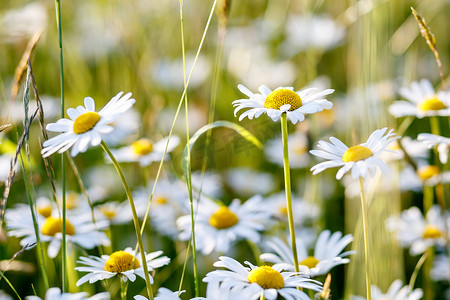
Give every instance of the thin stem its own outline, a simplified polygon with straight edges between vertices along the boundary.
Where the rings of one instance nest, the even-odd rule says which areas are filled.
[[[261,291],[260,300],[265,300],[265,296],[264,291],[265,290]]]
[[[289,164],[288,143],[288,137],[287,116],[285,112],[281,116],[281,126],[283,146],[283,163],[284,169],[285,189],[289,227],[291,240],[291,245],[292,249],[295,272],[299,272],[299,267],[297,253],[297,249],[295,235],[295,230],[293,218],[293,214],[291,194],[291,187],[290,168]]]
[[[148,219],[149,211],[150,211],[150,207],[159,177],[163,166],[165,154],[166,154],[170,139],[173,133],[176,122],[182,105],[184,101],[184,97],[187,91],[186,89],[189,85],[190,80],[195,67],[203,45],[207,32],[209,28],[212,17],[218,0],[214,0],[203,34],[199,45],[196,54],[193,64],[186,82],[186,86],[180,98],[174,118],[172,122],[171,128],[168,137],[166,145],[159,165],[153,186],[152,192],[149,201],[144,218],[142,228],[144,228]]]
[[[62,267],[61,265],[62,273],[62,292],[64,293],[66,290],[66,282],[65,278],[66,270],[67,250],[66,243],[66,191],[65,166],[65,158],[64,154],[61,155],[62,173]],[[61,97],[61,117],[64,118],[65,103],[64,98],[64,68],[63,63],[62,30],[61,13],[61,9],[60,0],[55,0],[56,8],[57,25],[58,29],[59,45],[60,67],[60,75]]]
[[[431,129],[432,134],[439,135],[440,135],[440,129],[439,120],[437,116],[433,116],[428,119],[430,119],[430,123]]]
[[[418,275],[419,271],[426,259],[429,253],[428,251],[427,251],[423,253],[423,254],[416,265],[414,270],[412,274],[410,279],[409,286],[408,290],[409,290],[408,294],[410,294],[412,291],[414,287],[416,279]]]
[[[32,195],[30,189],[32,189],[32,185],[31,178],[27,174],[22,156],[20,153],[20,159],[22,170],[23,175],[25,183],[25,187],[32,217],[36,238],[39,265],[41,269],[43,275],[44,285],[47,291],[49,287],[48,277],[45,265],[45,260],[41,242],[40,237],[39,226],[37,220],[33,203],[33,199],[36,199]],[[28,166],[30,166],[30,161],[28,161]]]
[[[407,116],[402,122],[398,128],[397,133],[399,136],[403,136],[403,135],[409,127],[414,120],[414,117],[410,116]]]
[[[425,185],[423,189],[423,206],[424,214],[426,214],[431,207],[432,207],[434,198],[434,190],[433,186],[427,185]]]
[[[94,213],[94,207],[92,202],[85,188],[82,180],[77,167],[74,161],[68,152],[66,150],[67,158],[67,159],[75,177],[77,180],[80,189],[83,194],[88,202],[90,208],[91,216],[92,221],[97,232],[99,231],[97,227],[97,226]],[[103,255],[103,251],[102,248],[99,243],[98,248],[100,255]]]
[[[194,274],[195,294],[196,297],[199,297],[199,282],[197,266],[196,248],[195,231],[195,215],[194,211],[192,190],[191,167],[191,157],[190,146],[187,149],[187,168],[186,181],[188,189],[190,205],[191,224],[192,240],[193,267]],[[185,114],[186,126],[186,142],[188,146],[190,142],[189,129],[189,112],[188,108],[187,87],[186,73],[185,52],[184,30],[183,9],[183,2],[184,1],[180,0],[180,18],[181,36],[182,48],[183,70],[184,90],[186,91],[184,94]]]
[[[424,295],[423,299],[428,300],[435,299],[434,296],[433,283],[430,276],[431,271],[434,258],[434,247],[430,247],[426,252],[428,252],[427,258],[424,263],[423,268],[422,276],[423,284]]]
[[[127,197],[129,201],[133,216],[133,220],[136,234],[140,251],[146,284],[147,291],[150,299],[153,299],[153,295],[149,276],[147,262],[142,240],[140,232],[141,232],[140,226],[136,210],[132,196],[131,191],[128,185],[124,175],[117,161],[113,155],[104,141],[102,141],[101,144],[102,147],[109,157],[110,158],[120,177],[126,193]]]
[[[120,288],[121,300],[126,300],[127,298],[126,299],[127,289],[127,283],[122,280],[119,277],[118,280],[120,280]]]
[[[371,289],[370,285],[369,266],[369,258],[368,260],[369,252],[368,230],[367,213],[366,202],[366,198],[364,186],[364,181],[362,177],[360,175],[359,180],[361,200],[362,217],[363,223],[364,248],[365,258],[365,268],[366,284],[366,288],[367,300],[371,300]]]

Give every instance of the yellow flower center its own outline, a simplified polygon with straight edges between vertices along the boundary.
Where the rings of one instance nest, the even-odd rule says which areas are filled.
[[[48,236],[54,236],[58,233],[62,233],[62,219],[59,218],[49,217],[44,221],[44,223],[41,229],[41,233]],[[75,229],[73,225],[66,219],[65,226],[67,236],[68,235],[74,235],[75,233]]]
[[[105,264],[104,269],[106,271],[114,273],[120,273],[134,269],[140,268],[140,264],[136,257],[129,253],[120,250],[113,253],[111,255]]]
[[[111,219],[115,217],[117,213],[115,209],[113,207],[109,207],[105,206],[99,208],[102,213],[109,219]]]
[[[442,235],[437,226],[429,224],[428,226],[427,224],[425,230],[423,234],[423,238],[427,239],[428,238],[438,238],[442,236]]]
[[[437,110],[441,110],[447,108],[446,105],[435,96],[434,97],[427,99],[422,102],[418,105],[418,108],[423,111]]]
[[[38,207],[37,208],[37,212],[41,215],[46,218],[50,217],[52,212],[52,206],[49,204],[44,204],[46,205],[41,205]]]
[[[294,147],[294,149],[293,149],[295,154],[300,155],[301,155],[307,152],[308,148],[304,146],[300,146],[298,147]]]
[[[69,209],[73,209],[77,208],[78,204],[78,194],[71,192],[66,195],[66,208]]]
[[[352,161],[354,162],[358,161],[363,160],[373,155],[372,151],[368,148],[367,147],[358,145],[359,146],[354,146],[347,149],[344,153],[342,157],[343,162],[348,162]]]
[[[224,229],[232,227],[237,224],[239,220],[237,216],[225,206],[221,206],[210,218],[209,221],[210,225],[218,229]]]
[[[76,134],[81,134],[91,130],[98,122],[100,120],[100,116],[98,113],[94,112],[86,112],[76,118],[73,125],[73,132]]]
[[[306,266],[311,269],[312,268],[316,267],[316,266],[319,262],[316,258],[312,256],[308,256],[307,258],[300,262],[300,265],[302,265]]]
[[[153,146],[152,142],[148,139],[140,139],[132,143],[131,147],[134,153],[140,155],[145,155],[151,153],[153,150]]]
[[[440,172],[439,167],[431,165],[427,166],[425,166],[420,168],[417,170],[417,174],[420,178],[420,179],[424,181],[429,179],[439,174]]]
[[[158,196],[157,198],[156,196],[155,202],[156,200],[156,204],[162,205],[167,203],[168,202],[167,198],[162,196]]]
[[[284,286],[284,279],[280,273],[269,266],[261,266],[249,272],[247,278],[250,283],[256,283],[264,289],[282,289]]]
[[[279,206],[279,213],[283,216],[287,216],[287,209],[286,205],[281,205],[283,206]]]
[[[291,90],[287,89],[279,89],[270,93],[266,98],[264,103],[264,107],[266,108],[279,110],[281,106],[288,104],[292,105],[290,106],[289,111],[295,110],[302,106],[302,101],[299,95],[295,92]]]

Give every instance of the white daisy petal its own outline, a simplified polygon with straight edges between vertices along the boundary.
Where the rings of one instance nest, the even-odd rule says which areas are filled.
[[[234,111],[235,117],[240,110],[247,109],[239,117],[239,121],[243,120],[246,116],[250,119],[257,118],[265,113],[275,122],[279,120],[282,113],[286,113],[288,120],[295,124],[304,121],[305,117],[304,114],[310,114],[318,112],[324,109],[331,109],[333,103],[321,98],[335,91],[330,89],[322,91],[317,91],[317,89],[311,89],[294,92],[293,87],[279,87],[272,91],[268,87],[263,85],[259,87],[259,93],[253,93],[243,85],[239,84],[238,89],[250,99],[241,99],[233,101]]]

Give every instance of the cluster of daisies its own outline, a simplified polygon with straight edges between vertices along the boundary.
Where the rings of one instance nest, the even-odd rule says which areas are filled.
[[[207,273],[203,280],[207,285],[206,299],[310,299],[311,294],[326,299],[329,295],[328,287],[324,287],[323,280],[334,267],[349,263],[352,255],[360,255],[355,251],[347,249],[353,240],[353,235],[314,228],[321,211],[318,206],[294,194],[291,208],[284,193],[273,193],[272,179],[259,173],[251,185],[252,170],[231,170],[229,184],[249,199],[242,201],[236,198],[228,205],[221,201],[221,177],[214,173],[193,174],[194,200],[193,206],[194,216],[190,210],[188,189],[181,180],[169,175],[157,181],[148,180],[143,187],[134,188],[131,200],[140,220],[150,218],[152,230],[175,241],[191,241],[194,232],[196,252],[219,258],[213,265],[218,269]],[[450,138],[422,132],[416,141],[402,139],[386,127],[372,132],[366,142],[350,147],[335,137],[317,143],[317,149],[309,151],[313,155],[325,160],[310,168],[314,176],[329,168],[339,167],[335,179],[353,182],[359,178],[369,187],[372,178],[381,174],[389,179],[391,175],[389,164],[394,161],[408,161],[398,173],[409,171],[418,180],[409,179],[405,184],[412,190],[436,189],[436,202],[432,196],[425,211],[426,217],[418,207],[413,207],[385,221],[387,228],[395,232],[401,245],[409,248],[412,255],[435,250],[433,274],[439,274],[436,280],[448,280],[449,269],[442,270],[443,262],[448,261],[447,249],[449,237],[450,218],[438,194],[442,187],[450,178],[443,168],[447,162]],[[7,210],[5,215],[8,235],[21,238],[20,244],[26,249],[31,249],[39,242],[44,244],[49,258],[56,258],[61,248],[64,229],[69,253],[85,253],[77,259],[75,270],[80,273],[76,286],[119,278],[124,282],[135,282],[137,277],[146,278],[145,268],[150,274],[150,283],[154,284],[157,269],[163,268],[172,261],[159,250],[147,253],[144,249],[129,247],[114,251],[111,239],[115,227],[130,225],[134,218],[129,201],[118,202],[107,200],[107,194],[100,200],[69,192],[65,196],[64,222],[62,203],[43,196],[38,198],[30,211],[30,206],[21,204]],[[47,130],[60,133],[43,143],[42,157],[69,151],[73,157],[101,144],[107,149],[105,142],[115,131],[115,122],[132,107],[135,102],[130,93],[125,94],[121,92],[114,97],[97,113],[93,98],[85,97],[83,106],[66,110],[70,119],[63,118],[47,125]],[[297,91],[290,87],[281,87],[274,90],[262,85],[256,94],[240,84],[238,89],[249,98],[234,101],[235,115],[240,112],[239,120],[257,118],[266,113],[275,122],[284,117],[293,124],[304,121],[307,115],[331,109],[333,104],[325,98],[335,91],[331,89],[320,90],[313,88]],[[436,93],[428,81],[423,80],[399,91],[408,101],[395,102],[388,110],[396,117],[414,116],[418,118],[450,116],[450,95],[444,91]],[[143,136],[127,146],[111,150],[105,161],[111,163],[112,157],[119,162],[135,162],[144,167],[155,161],[167,160],[169,155],[180,143],[178,136],[168,136],[155,143]],[[295,168],[311,167],[307,138],[299,131],[288,138],[290,167]],[[372,286],[372,299],[421,299],[423,290],[401,285],[401,281],[395,280],[385,295],[376,286]],[[281,153],[284,145],[279,137],[268,142],[265,150],[268,160],[276,164],[283,164]],[[253,250],[256,264],[247,261],[243,263],[233,258],[237,245],[245,243]],[[61,292],[58,288],[49,288],[45,299],[87,299],[87,293],[70,294]],[[173,292],[161,286],[155,299],[180,299],[181,291]],[[292,216],[296,238],[288,242],[286,227]],[[434,147],[439,158],[438,164],[432,166],[429,147]],[[89,299],[105,299],[118,296],[100,292]],[[96,248],[104,255],[97,256],[86,254]],[[408,151],[417,148],[418,144],[425,146],[419,151]],[[247,181],[247,189],[240,189],[243,181]],[[137,294],[134,299],[148,299]],[[396,142],[402,151],[394,150]],[[40,299],[34,295],[26,299]],[[345,186],[351,190],[352,182]]]

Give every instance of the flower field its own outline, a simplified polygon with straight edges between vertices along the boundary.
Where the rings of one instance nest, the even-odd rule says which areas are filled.
[[[120,1],[2,0],[0,7],[0,245],[0,300],[154,299],[158,300],[197,299],[220,300],[332,299],[415,300],[450,299],[450,79],[449,0],[261,1],[204,0]]]

